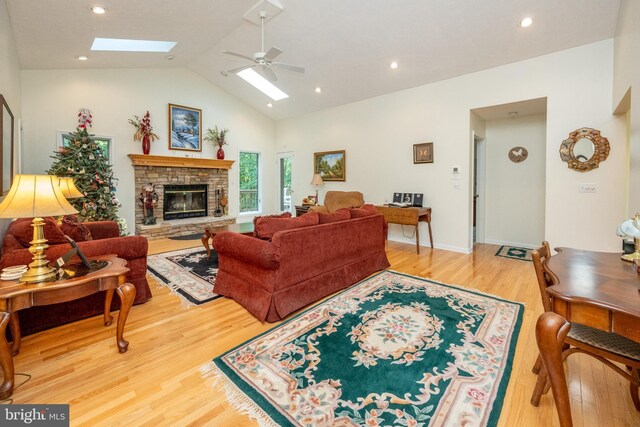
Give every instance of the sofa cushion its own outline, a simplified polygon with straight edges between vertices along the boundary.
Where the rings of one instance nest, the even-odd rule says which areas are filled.
[[[319,224],[323,224],[328,223],[346,220],[351,219],[351,215],[349,209],[341,208],[332,213],[322,213],[318,212],[319,220]]]
[[[292,216],[290,212],[284,212],[280,214],[256,216],[253,218],[254,232],[254,237],[258,237],[258,235],[256,231],[256,225],[258,220],[262,218],[291,218],[291,215]]]
[[[368,216],[377,214],[378,213],[375,207],[371,204],[366,204],[359,208],[354,208],[350,209],[351,218],[360,218]]]
[[[286,230],[293,229],[315,225],[319,223],[318,213],[312,212],[308,212],[301,216],[294,218],[276,218],[266,217],[258,218],[255,224],[254,233],[256,237],[266,240],[270,240],[276,232]]]
[[[33,235],[32,218],[21,218],[12,222],[7,230],[7,234],[13,235],[20,244],[25,248],[31,246],[30,242],[33,240]],[[45,217],[44,234],[48,244],[53,244],[68,243],[56,220],[51,217]]]
[[[66,215],[63,219],[60,228],[63,233],[68,236],[76,242],[93,240],[90,230],[84,225],[78,221],[77,215]]]

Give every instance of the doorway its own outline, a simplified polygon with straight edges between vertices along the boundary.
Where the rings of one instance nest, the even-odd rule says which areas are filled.
[[[473,230],[472,243],[484,243],[485,239],[484,235],[485,223],[484,211],[485,201],[484,195],[485,181],[485,139],[474,134],[473,150],[474,158],[473,178],[472,225]]]
[[[277,204],[279,212],[289,212],[293,213],[292,194],[293,193],[292,186],[292,176],[293,154],[292,152],[287,152],[283,153],[278,153],[277,159],[279,183],[278,188],[278,199]]]

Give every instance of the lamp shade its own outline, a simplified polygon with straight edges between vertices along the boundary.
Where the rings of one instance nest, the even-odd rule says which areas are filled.
[[[74,183],[73,178],[69,177],[59,177],[59,187],[66,199],[70,199],[75,198],[84,197],[84,194],[80,192],[77,188]]]
[[[311,183],[313,185],[317,185],[315,186],[322,185],[324,183],[322,178],[320,174],[316,173],[313,176]]]
[[[58,177],[51,175],[16,175],[8,194],[0,205],[0,218],[20,218],[54,216],[73,214],[79,212],[72,206],[71,206],[64,196],[58,185]]]
[[[619,226],[616,234],[620,237],[632,237],[636,239],[640,238],[640,214],[636,214],[635,218],[628,219],[622,222]]]

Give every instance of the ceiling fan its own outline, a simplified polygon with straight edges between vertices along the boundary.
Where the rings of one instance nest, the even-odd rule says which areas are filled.
[[[223,51],[222,53],[233,56],[239,57],[254,62],[251,64],[232,69],[222,73],[225,77],[232,73],[237,73],[248,68],[253,68],[261,70],[266,79],[272,82],[277,81],[277,77],[271,68],[273,67],[301,73],[305,72],[304,67],[297,66],[274,61],[275,58],[283,52],[274,46],[265,52],[264,45],[264,23],[267,16],[267,12],[261,11],[259,16],[261,21],[261,51],[254,53],[253,57],[248,56],[230,51]]]

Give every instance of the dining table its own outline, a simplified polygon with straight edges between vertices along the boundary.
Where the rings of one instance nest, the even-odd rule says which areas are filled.
[[[568,248],[556,248],[557,253],[546,260],[545,266],[549,273],[555,276],[555,284],[545,289],[551,298],[552,312],[543,313],[538,320],[536,327],[536,335],[541,356],[548,374],[561,426],[566,427],[572,426],[572,422],[567,383],[564,371],[562,353],[565,338],[571,327],[571,321],[607,332],[617,334],[640,343],[640,276],[637,265],[632,262],[622,261],[620,253],[607,253]]]

